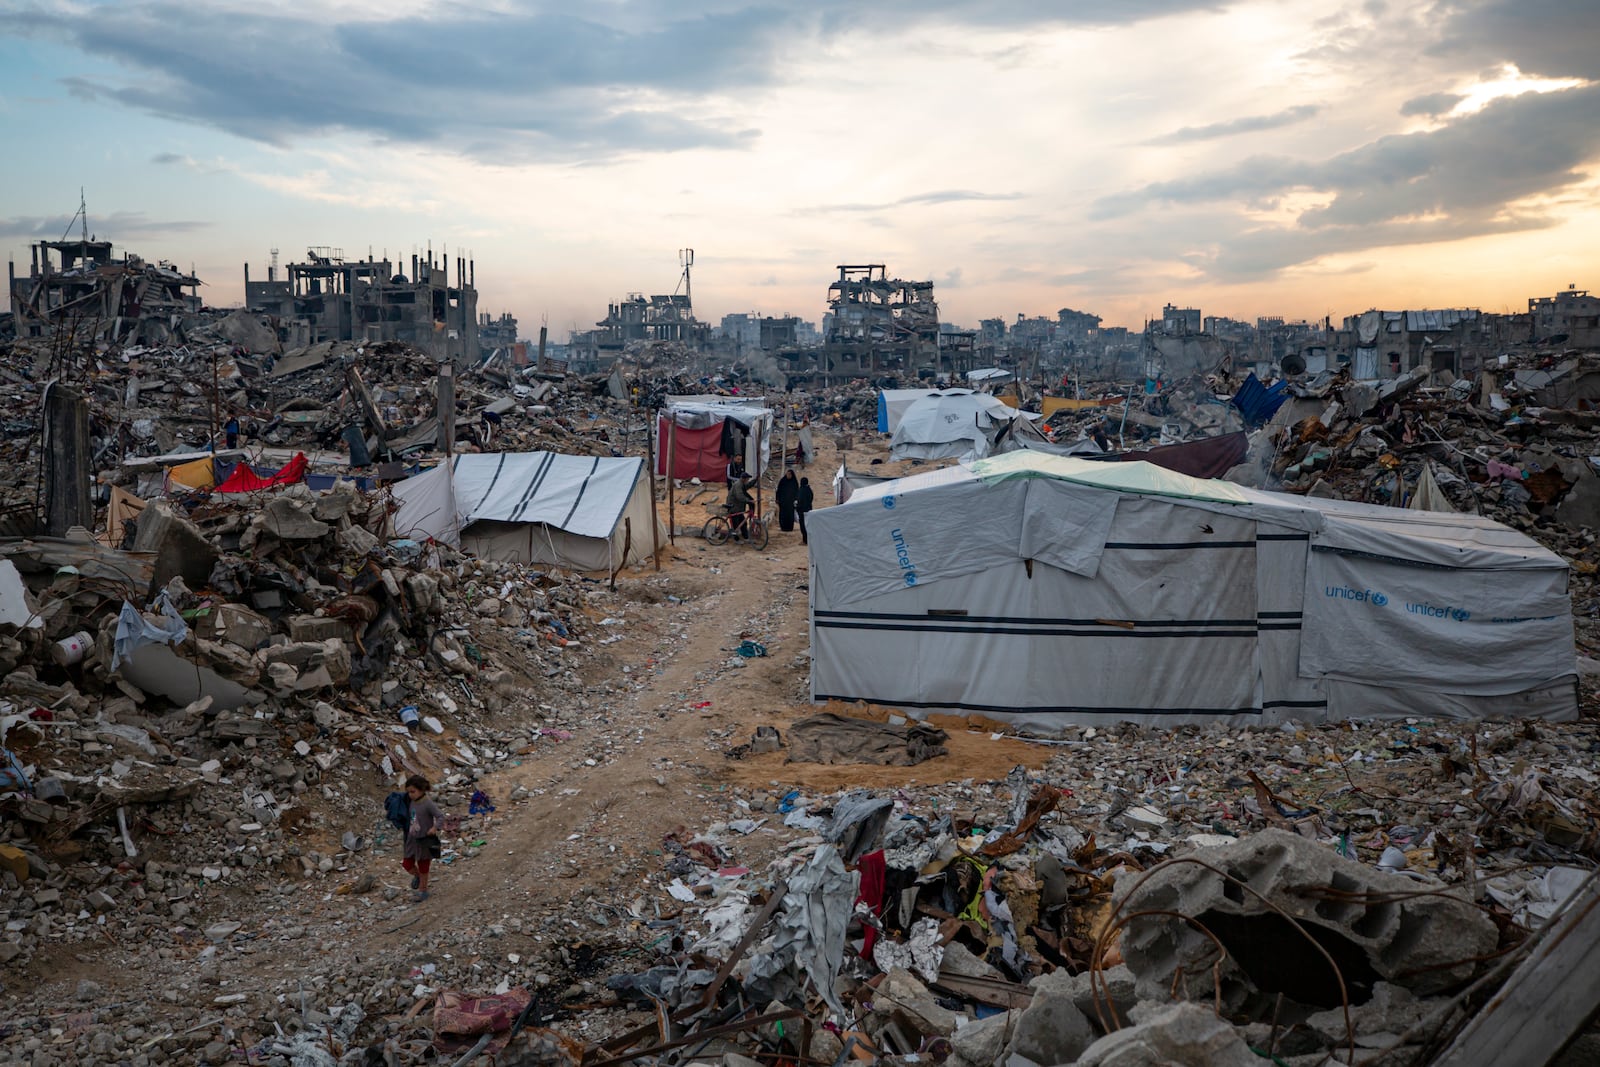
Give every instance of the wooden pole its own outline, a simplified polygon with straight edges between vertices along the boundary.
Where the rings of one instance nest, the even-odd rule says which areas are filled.
[[[631,518],[625,516],[624,521],[625,536],[624,551],[616,569],[611,572],[609,584],[610,589],[614,590],[616,586],[616,576],[626,566],[628,558],[631,552]]]
[[[666,479],[669,510],[669,543],[675,546],[676,527],[675,516],[675,490],[673,473],[675,464],[675,439],[676,421],[673,417],[669,422],[666,457],[663,467]]]
[[[646,449],[647,453],[646,460],[649,472],[649,486],[651,506],[651,534],[653,550],[654,568],[659,572],[661,568],[660,557],[659,519],[657,507],[655,463],[655,429],[653,423],[654,415],[646,411]]]
[[[789,467],[789,455],[787,447],[789,424],[790,420],[788,414],[788,401],[787,394],[782,408],[784,421],[782,435],[782,459],[780,465],[780,479]]]

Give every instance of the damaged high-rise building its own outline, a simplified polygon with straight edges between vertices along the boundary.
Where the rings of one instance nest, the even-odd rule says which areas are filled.
[[[480,359],[475,264],[469,259],[455,256],[453,283],[450,256],[431,252],[411,256],[410,275],[402,274],[387,257],[347,261],[339,248],[312,247],[303,262],[289,264],[282,279],[274,262],[265,281],[251,281],[248,263],[245,267],[246,306],[277,318],[280,337],[286,347],[303,347],[326,341],[401,341],[421,349],[440,361],[468,362]]]
[[[828,295],[829,310],[819,368],[825,375],[870,375],[882,372],[907,373],[949,371],[954,368],[941,365],[938,306],[933,295],[934,282],[888,279],[885,264],[838,265],[839,278],[830,285]]]

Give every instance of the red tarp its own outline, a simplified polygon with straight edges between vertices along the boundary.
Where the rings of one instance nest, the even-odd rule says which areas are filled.
[[[308,461],[303,453],[297,453],[288,463],[274,474],[264,478],[255,474],[248,464],[241,462],[221,485],[216,487],[216,492],[227,493],[254,491],[297,482],[304,479]]]
[[[726,483],[728,459],[721,454],[722,426],[721,421],[705,429],[690,430],[681,426],[671,429],[667,417],[658,417],[658,449],[657,474],[666,474],[666,454],[670,443],[674,452],[670,477],[677,479],[699,478],[703,482]]]

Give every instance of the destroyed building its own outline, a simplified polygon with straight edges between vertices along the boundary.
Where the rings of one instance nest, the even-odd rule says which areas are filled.
[[[829,312],[819,367],[825,375],[874,375],[885,372],[934,375],[952,369],[941,365],[939,342],[939,313],[931,281],[911,281],[888,278],[885,264],[838,265],[839,277],[828,290]]]
[[[1564,337],[1565,343],[1573,347],[1600,347],[1600,298],[1571,284],[1568,289],[1549,297],[1529,298],[1529,317],[1531,321],[1532,341]]]
[[[509,313],[503,313],[496,319],[488,313],[483,313],[479,316],[478,329],[478,341],[481,358],[488,359],[494,356],[497,351],[504,351],[510,354],[515,363],[525,363],[527,359],[527,347],[519,342],[519,327],[517,318]]]
[[[269,314],[278,320],[279,338],[286,348],[342,341],[372,342],[397,341],[413,345],[441,362],[465,363],[479,359],[477,298],[474,261],[456,256],[453,285],[449,255],[412,254],[410,276],[396,272],[404,264],[394,264],[386,257],[347,261],[341,248],[311,247],[304,262],[288,264],[286,279],[279,279],[275,258],[265,282],[251,282],[248,263],[243,270],[247,308]]]
[[[32,260],[28,275],[18,278],[14,263],[9,268],[9,294],[17,337],[46,337],[64,329],[82,338],[104,337],[109,340],[164,340],[168,320],[173,314],[186,314],[200,310],[199,279],[162,260],[153,264],[130,252],[117,259],[112,242],[99,240],[89,234],[86,226],[79,240],[42,241],[31,245]]]

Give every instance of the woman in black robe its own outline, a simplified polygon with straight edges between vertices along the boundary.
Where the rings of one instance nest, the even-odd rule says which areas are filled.
[[[799,486],[794,470],[787,470],[779,481],[775,493],[775,499],[777,504],[780,530],[784,532],[791,532],[795,525],[796,510],[799,494]]]

